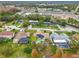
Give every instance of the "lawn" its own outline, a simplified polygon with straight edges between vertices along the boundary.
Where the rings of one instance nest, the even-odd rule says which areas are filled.
[[[43,44],[44,45],[40,44],[35,44],[35,45],[31,43],[32,44],[27,43],[29,44],[16,44],[12,43],[12,42],[11,38],[10,40],[8,39],[7,38],[4,42],[0,43],[0,58],[31,58],[32,56],[32,52],[34,47],[37,51],[34,51],[34,55],[35,53],[41,55],[41,51],[42,53],[49,52],[50,54],[54,54],[53,55],[57,53],[56,50],[57,52],[57,47],[52,45],[50,45],[47,47]],[[74,54],[78,51],[75,49],[68,49],[64,50],[64,53]],[[32,36],[31,39],[32,40],[36,40],[36,37]],[[42,54],[44,55],[38,57],[41,57],[46,54]],[[40,51],[40,49],[41,49],[41,50]],[[35,55],[35,57],[36,57],[36,56]]]
[[[4,44],[0,44],[0,58],[4,58],[2,57],[6,58],[10,57],[8,58],[19,58],[17,57],[21,58],[20,57],[22,58],[27,57],[31,57],[31,53],[29,53],[27,54],[28,51],[25,49],[27,47],[28,49],[28,46],[24,44],[19,44],[7,43],[2,43]],[[25,50],[27,51],[24,51]]]
[[[31,36],[31,41],[36,41],[38,39],[34,36]]]
[[[0,29],[0,33],[1,32],[4,30]]]
[[[73,32],[69,32],[65,31],[66,32],[60,32],[56,31],[56,33],[60,34],[63,33],[67,34],[69,36],[75,35],[74,34]],[[79,33],[79,32],[75,32],[75,34],[77,34]]]
[[[65,52],[63,53],[75,54],[77,53],[77,50],[75,49],[67,49],[63,51]]]
[[[25,30],[25,32],[35,33],[37,31],[35,30]]]
[[[33,25],[33,28],[45,28],[52,29],[61,30],[57,27],[59,26],[54,25],[50,25],[40,24],[36,24],[38,25]]]

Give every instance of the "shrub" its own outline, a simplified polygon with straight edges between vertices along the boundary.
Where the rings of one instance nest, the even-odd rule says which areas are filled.
[[[24,53],[29,54],[31,54],[32,50],[32,48],[28,47],[27,46],[24,50]]]
[[[14,52],[13,48],[11,48],[13,47],[9,45],[7,46],[1,47],[1,49],[0,54],[4,56],[5,57],[10,57]]]

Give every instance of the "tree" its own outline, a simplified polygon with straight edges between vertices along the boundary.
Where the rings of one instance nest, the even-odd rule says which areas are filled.
[[[56,52],[57,53],[53,55],[53,57],[58,58],[62,57],[62,54],[61,49],[57,49]]]
[[[66,53],[65,53],[61,56],[64,58],[69,58],[71,55],[72,54]]]
[[[22,26],[25,27],[27,27],[30,23],[29,24],[29,20],[30,19],[26,18],[25,17],[24,22]]]
[[[32,57],[35,58],[39,57],[38,52],[35,47],[34,49],[33,47],[32,52]]]
[[[54,55],[56,53],[57,47],[55,46],[51,46],[51,51]]]
[[[32,48],[28,47],[27,46],[24,50],[24,53],[31,54],[32,50]]]
[[[13,48],[11,47],[13,46],[6,44],[8,45],[6,45],[1,48],[0,49],[2,49],[0,52],[0,54],[4,56],[4,57],[8,57],[12,56],[12,55],[14,52]]]
[[[43,21],[48,22],[51,20],[51,16],[45,16],[45,20]]]

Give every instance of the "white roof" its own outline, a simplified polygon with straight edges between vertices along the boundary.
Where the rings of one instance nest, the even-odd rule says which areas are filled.
[[[60,42],[65,43],[68,41],[64,40],[54,40],[55,43],[62,43]]]
[[[30,13],[25,13],[25,15],[28,15],[32,13]]]
[[[29,20],[29,22],[37,22],[39,21]]]

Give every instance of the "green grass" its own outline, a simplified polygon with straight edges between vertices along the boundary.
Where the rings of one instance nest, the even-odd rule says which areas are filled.
[[[0,58],[31,58],[32,56],[31,57],[32,49],[33,47],[42,48],[43,48],[41,52],[42,52],[46,49],[48,48],[44,48],[46,47],[42,45],[42,46],[31,44],[27,43],[29,44],[14,44],[14,42],[13,44],[11,39],[11,41],[9,40],[7,41],[6,39],[6,42],[0,43]],[[75,49],[68,49],[64,50],[64,53],[74,54],[78,51]],[[52,45],[50,45],[48,46],[52,49],[50,49],[51,54],[55,54],[57,49],[57,47]],[[35,39],[35,37],[30,37],[33,39]],[[11,42],[12,43],[10,43],[7,42]]]
[[[11,21],[13,22],[8,22],[5,24],[10,25],[14,25],[15,21]]]
[[[25,32],[35,33],[37,31],[35,30],[25,30]]]
[[[51,47],[51,51],[54,55],[56,52],[57,47],[52,45]]]
[[[16,58],[20,57],[18,58],[23,57],[31,57],[31,54],[27,54],[27,50],[26,53],[24,51],[27,46],[28,45],[23,44],[19,44],[7,43],[3,43],[5,44],[0,44],[0,58],[5,57],[3,58],[8,58],[8,57],[12,58]]]
[[[38,39],[34,36],[31,36],[31,41],[36,41]]]
[[[33,28],[43,28],[54,29],[59,30],[58,26],[54,25],[48,25],[50,26],[43,24],[39,24],[37,25],[33,25]]]
[[[49,29],[52,29],[61,30],[57,27],[59,26],[53,25],[52,26],[48,26]]]
[[[63,53],[75,54],[77,53],[77,50],[75,49],[68,49],[63,51],[65,52]]]
[[[59,34],[64,33],[68,35],[69,36],[75,35],[74,34],[73,32],[65,32],[67,31],[63,32],[59,32],[57,31],[55,32]],[[75,34],[78,33],[79,32],[75,32]]]
[[[4,30],[0,29],[0,33],[1,32]]]
[[[19,30],[18,30],[12,29],[14,30],[10,30],[15,33],[19,32]]]

